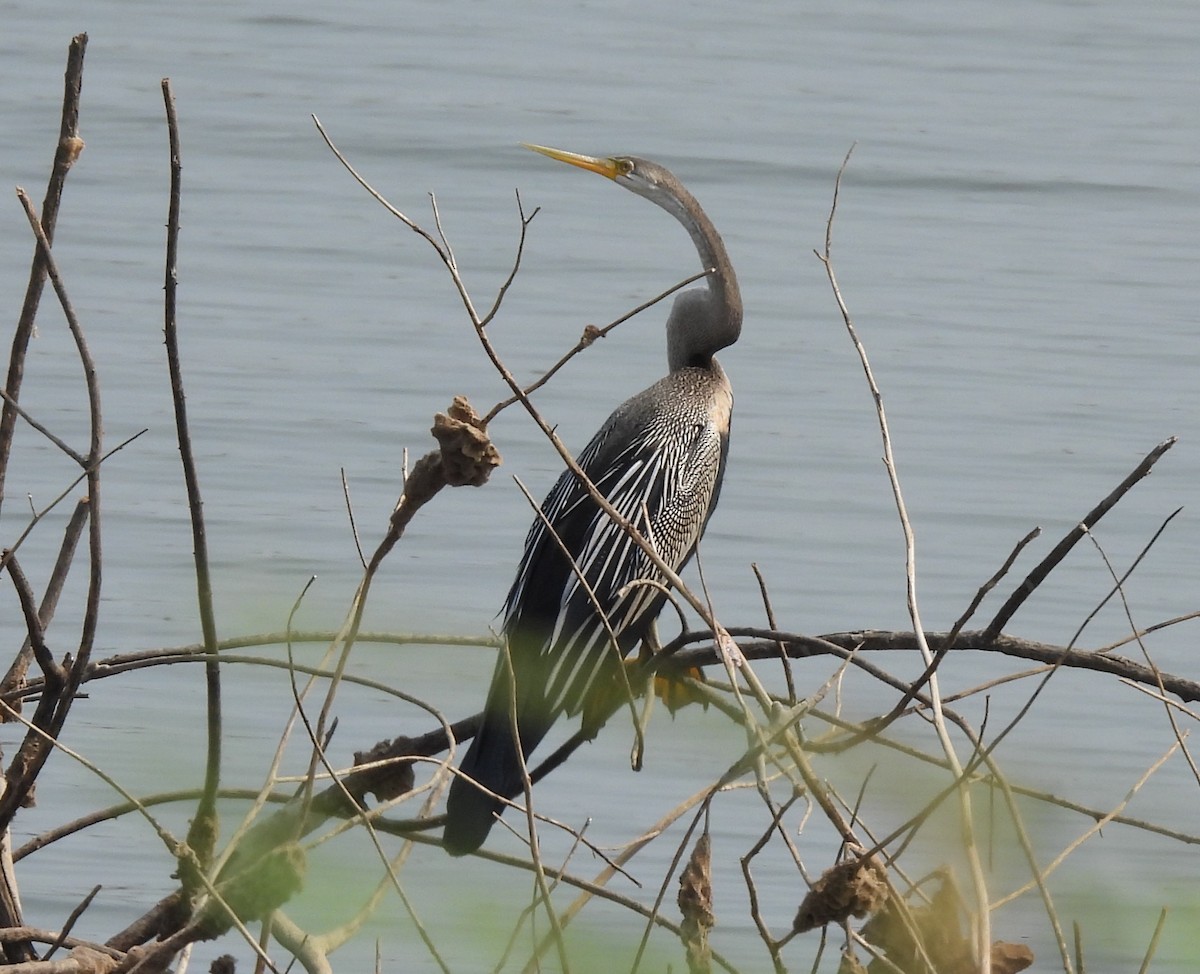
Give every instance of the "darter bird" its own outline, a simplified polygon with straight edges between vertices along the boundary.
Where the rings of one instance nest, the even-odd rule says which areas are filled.
[[[528,758],[557,718],[582,716],[583,736],[592,738],[613,708],[596,700],[612,698],[622,659],[646,637],[666,598],[659,571],[643,550],[595,502],[575,473],[567,469],[549,492],[526,537],[523,556],[504,608],[502,632],[512,669],[502,653],[487,696],[483,720],[449,789],[443,841],[451,855],[465,855],[482,845],[504,803],[523,791],[522,756]],[[677,294],[666,324],[668,375],[620,405],[577,457],[577,463],[603,497],[650,542],[666,564],[678,570],[691,558],[716,505],[727,458],[732,402],[731,385],[713,354],[737,341],[741,331],[742,303],[736,277],[718,232],[691,193],[664,166],[633,156],[596,158],[530,144],[530,149],[605,177],[666,209],[689,231],[706,275],[702,285]]]

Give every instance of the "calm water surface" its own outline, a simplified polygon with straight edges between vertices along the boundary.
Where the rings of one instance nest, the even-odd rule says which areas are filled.
[[[1,181],[41,195],[57,129],[66,41],[88,30],[82,157],[69,182],[55,249],[100,365],[108,443],[150,430],[107,467],[105,584],[100,655],[197,641],[190,549],[161,345],[161,272],[168,162],[159,78],[172,77],[182,126],[185,189],[179,299],[192,427],[201,467],[222,634],[278,629],[310,574],[318,575],[297,624],[336,627],[358,575],[338,472],[345,469],[364,545],[373,544],[398,493],[404,450],[426,451],[431,414],[460,392],[485,407],[503,396],[432,253],[354,186],[318,139],[310,112],[394,204],[425,221],[433,190],[475,300],[486,307],[512,262],[518,227],[514,188],[539,215],[494,337],[517,376],[533,379],[591,322],[601,325],[695,269],[687,235],[645,201],[519,150],[519,140],[655,157],[686,180],[722,230],[740,274],[747,308],[743,340],[722,357],[738,396],[729,478],[702,554],[718,612],[728,625],[763,619],[750,562],[764,570],[781,625],[802,632],[906,626],[902,544],[868,391],[812,247],[821,245],[836,169],[853,143],[835,234],[836,270],[883,390],[918,549],[923,622],[944,629],[1034,524],[1046,532],[1017,566],[1026,571],[1161,439],[1181,441],[1096,532],[1117,571],[1128,566],[1171,510],[1184,508],[1129,584],[1130,612],[1140,626],[1196,609],[1200,419],[1196,271],[1200,257],[1200,124],[1195,108],[1200,11],[1193,3],[833,4],[345,4],[238,5],[6,4],[0,12]],[[451,492],[420,516],[374,586],[369,628],[480,634],[491,623],[509,582],[530,513],[511,477],[542,493],[560,465],[526,419],[510,410],[492,428],[506,464],[487,490]],[[1065,922],[1084,916],[1090,970],[1128,970],[1138,963],[1163,904],[1173,907],[1154,971],[1192,971],[1200,954],[1195,854],[1116,826],[1055,875],[1053,891]],[[1161,706],[1112,681],[1062,673],[998,756],[1015,779],[1109,809],[1171,741]],[[628,773],[626,735],[613,731],[539,791],[545,809],[573,821],[591,813],[597,842],[629,836],[722,769],[744,746],[712,718],[687,713],[657,729],[646,775]],[[137,792],[199,781],[200,672],[175,669],[94,686],[67,739]],[[28,913],[53,927],[96,881],[107,886],[80,926],[85,936],[106,934],[170,879],[145,826],[104,826],[105,843],[69,841],[22,879]],[[649,312],[592,349],[537,399],[570,443],[581,444],[615,404],[663,372],[662,312]],[[491,663],[479,652],[361,647],[353,668],[430,698],[453,718],[478,707]],[[227,681],[230,785],[260,781],[289,696],[279,672],[235,668]],[[1083,543],[1009,627],[1015,634],[1066,643],[1111,583],[1097,547]],[[762,963],[736,865],[762,815],[734,796],[716,812],[718,949],[753,970]],[[22,402],[63,435],[81,436],[85,405],[64,330],[46,299]],[[322,846],[298,917],[320,926],[365,892],[366,842]],[[481,969],[490,962],[453,937],[475,900],[446,909],[444,859],[422,852],[405,881],[456,969]],[[59,759],[16,840],[115,798],[97,779]],[[17,532],[25,493],[44,504],[71,476],[53,450],[26,432],[4,510],[4,539]],[[429,722],[377,694],[346,692],[338,736],[344,752]],[[1129,808],[1132,814],[1195,832],[1195,781],[1175,757]],[[4,321],[16,321],[31,245],[16,204],[0,208],[0,289]],[[908,773],[872,752],[821,768],[849,789],[869,761],[882,761],[873,784],[905,816]],[[1029,941],[1047,971],[1057,956],[1037,904],[998,913],[997,936]],[[414,936],[394,899],[376,921],[387,970],[412,962]],[[1159,666],[1195,676],[1194,628],[1175,627],[1149,644]],[[786,929],[801,891],[791,866],[761,876],[775,930]],[[963,655],[942,668],[945,689],[962,689],[1013,667]],[[1129,629],[1116,603],[1093,621],[1081,644],[1102,645]],[[892,699],[856,682],[844,694],[849,716],[875,714]],[[799,840],[810,870],[829,864],[833,841],[813,824]],[[1052,816],[1044,829],[1046,860],[1088,823]],[[995,728],[1015,715],[1025,691],[995,690],[987,720]],[[499,878],[488,866],[457,862],[459,892]],[[24,555],[29,571],[50,558],[58,519]],[[833,667],[817,662],[798,669],[807,689],[825,680]],[[55,627],[60,652],[71,644],[73,616],[64,608]],[[19,639],[15,605],[6,591],[1,625]],[[812,945],[796,943],[788,965],[806,970]],[[667,867],[656,857],[638,875],[653,885]],[[999,861],[997,890],[1021,875]],[[962,704],[978,727],[983,702]]]

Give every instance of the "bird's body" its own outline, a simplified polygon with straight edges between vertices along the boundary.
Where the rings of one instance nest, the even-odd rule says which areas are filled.
[[[568,468],[549,492],[526,538],[523,558],[505,604],[502,634],[507,650],[498,662],[480,727],[449,791],[444,845],[453,855],[471,852],[481,844],[504,804],[475,785],[508,799],[522,791],[524,777],[514,735],[513,714],[524,757],[530,755],[558,717],[582,715],[584,735],[592,736],[612,709],[609,701],[618,684],[620,661],[645,637],[667,598],[659,570],[633,538],[599,506],[576,474]],[[669,374],[616,409],[578,456],[578,465],[600,494],[649,541],[666,564],[677,570],[692,556],[717,501],[725,466],[733,398],[730,383],[712,353],[736,340],[741,326],[741,303],[736,281],[720,238],[692,196],[663,167],[633,157],[602,160],[538,148],[550,156],[602,173],[662,205],[688,227],[709,275],[705,286],[678,295],[667,323]]]

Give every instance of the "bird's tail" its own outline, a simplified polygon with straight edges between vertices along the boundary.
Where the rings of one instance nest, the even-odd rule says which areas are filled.
[[[506,714],[488,713],[485,717],[450,787],[447,802],[447,817],[443,835],[444,848],[452,855],[459,856],[475,851],[484,842],[497,816],[504,808],[503,802],[484,791],[480,787],[505,798],[511,798],[523,791],[524,781],[521,762],[516,746],[510,718]],[[523,748],[528,755],[546,733],[546,728],[529,728],[521,721],[520,726]]]

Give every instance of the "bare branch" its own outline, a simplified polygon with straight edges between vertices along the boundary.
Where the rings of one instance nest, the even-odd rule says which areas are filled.
[[[79,135],[79,115],[84,57],[88,38],[85,32],[72,38],[68,53],[60,133],[51,174],[42,207],[42,226],[46,241],[53,242],[59,207],[67,175],[85,145]],[[5,387],[6,393],[4,409],[0,413],[0,506],[3,502],[5,480],[10,457],[17,415],[13,406],[19,398],[24,374],[25,356],[32,333],[45,280],[46,264],[43,248],[39,245],[35,249],[29,279],[21,312],[14,334]]]
[[[575,345],[569,350],[538,379],[522,390],[527,397],[550,381],[558,371],[577,355],[600,339],[606,337],[612,330],[676,292],[690,284],[705,277],[709,271],[702,271],[688,277],[624,314],[600,329],[592,325],[585,326],[583,333]],[[502,410],[520,401],[519,396],[515,394],[495,404],[484,418],[485,425],[490,423]],[[495,307],[484,320],[485,325],[495,313]],[[527,221],[522,219],[522,242]]]
[[[1155,447],[1114,490],[1090,511],[1083,518],[1027,576],[1021,584],[1012,594],[984,631],[992,636],[996,637],[1021,606],[1084,535],[1085,531],[1091,528],[1138,482],[1149,474],[1154,465],[1176,442],[1177,438],[1172,436]]]
[[[189,505],[199,615],[206,652],[206,722],[207,732],[204,794],[197,808],[187,839],[188,844],[195,852],[201,869],[207,868],[212,856],[217,834],[216,794],[219,787],[222,742],[220,669],[217,654],[217,637],[202,499],[191,441],[179,351],[176,309],[177,261],[181,195],[181,153],[175,102],[169,78],[164,78],[161,84],[168,130],[170,161],[170,195],[167,228],[165,276],[164,335],[176,425],[176,433]],[[195,890],[197,879],[184,872],[184,886]]]

